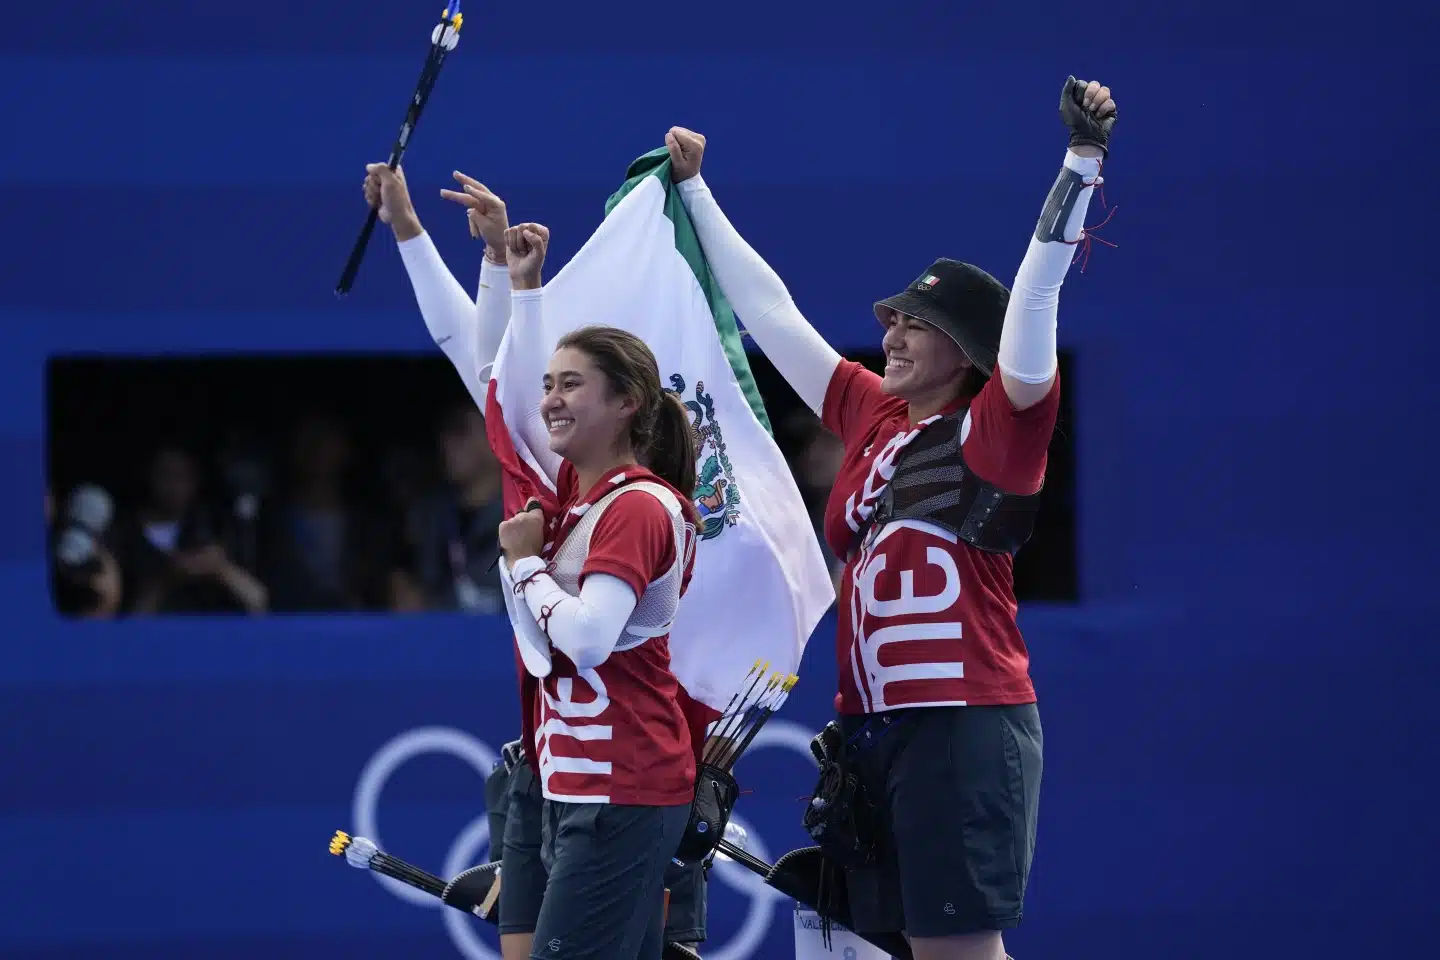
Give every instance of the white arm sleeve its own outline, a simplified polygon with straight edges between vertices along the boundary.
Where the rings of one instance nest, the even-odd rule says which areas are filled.
[[[514,630],[522,661],[526,669],[532,676],[545,677],[551,672],[551,644],[548,637],[543,634],[524,602],[516,595],[514,578],[503,555],[498,561],[503,597],[508,617]]]
[[[537,557],[528,557],[516,562],[511,574],[517,583],[524,583],[523,594],[525,606],[556,649],[565,654],[580,669],[590,669],[604,662],[614,650],[637,603],[637,598],[629,585],[619,578],[608,574],[595,573],[586,577],[578,596],[567,593],[544,571],[544,562]]]
[[[445,264],[428,233],[422,232],[419,236],[400,242],[398,246],[419,307],[431,337],[455,367],[470,394],[482,411],[485,407],[486,390],[484,381],[479,378],[476,360],[477,329],[476,306]]]
[[[544,287],[527,290],[514,290],[511,294],[511,316],[515,322],[528,325],[538,325],[542,322]]]
[[[740,235],[725,215],[700,175],[677,184],[713,274],[747,331],[804,403],[819,416],[831,378],[842,358],[804,318],[778,275]]]
[[[488,258],[483,258],[475,306],[476,328],[473,351],[473,366],[482,389],[487,382],[509,322],[511,307],[511,285],[507,266],[492,263]],[[482,413],[485,407],[481,402]]]
[[[1046,242],[1033,235],[1015,280],[1004,320],[998,354],[998,365],[1002,373],[1024,383],[1045,383],[1054,375],[1057,367],[1057,315],[1060,290],[1075,253],[1074,242],[1080,239],[1088,207],[1094,188],[1088,185],[1079,195],[1064,227],[1065,242],[1053,241]],[[1064,162],[1066,168],[1081,175],[1087,183],[1095,181],[1100,172],[1100,159],[1080,157],[1068,150]]]

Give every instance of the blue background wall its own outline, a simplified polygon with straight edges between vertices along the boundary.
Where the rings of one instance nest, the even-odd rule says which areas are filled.
[[[1086,274],[1072,273],[1062,304],[1062,345],[1076,352],[1082,604],[1023,612],[1047,728],[1046,812],[1026,924],[1010,941],[1018,957],[1345,957],[1434,952],[1434,720],[1437,508],[1427,465],[1436,418],[1433,148],[1434,10],[1331,3],[888,4],[737,1],[720,7],[559,3],[468,10],[463,45],[443,74],[406,166],[422,212],[459,273],[470,274],[480,254],[435,192],[457,165],[502,192],[515,216],[549,223],[560,262],[593,230],[627,163],[681,122],[712,138],[706,173],[732,217],[785,277],[805,312],[841,347],[874,346],[869,307],[942,253],[1012,274],[1064,147],[1054,105],[1067,72],[1108,82],[1122,107],[1107,195],[1120,208]],[[362,215],[361,166],[387,151],[437,8],[392,0],[357,0],[328,15],[271,0],[217,6],[157,0],[139,6],[7,8],[0,38],[4,255],[0,276],[0,592],[7,621],[0,650],[0,954],[8,957],[229,958],[451,956],[456,950],[438,912],[407,904],[324,853],[331,830],[350,826],[360,771],[389,739],[418,727],[453,727],[496,747],[512,734],[515,704],[502,624],[442,617],[70,624],[50,612],[43,565],[44,360],[57,352],[427,350],[392,243],[377,243],[348,302],[329,293]],[[435,870],[481,807],[480,777],[454,756],[413,760],[394,774],[378,805],[388,847]],[[800,842],[797,800],[811,785],[798,755],[762,749],[741,766],[754,790],[740,808],[772,853]],[[825,623],[787,713],[797,737],[824,722],[834,682]],[[710,956],[737,956],[747,897],[715,884]],[[788,920],[780,907],[754,956],[788,956]]]

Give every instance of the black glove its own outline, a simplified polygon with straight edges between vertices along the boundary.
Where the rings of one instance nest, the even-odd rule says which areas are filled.
[[[1108,153],[1108,143],[1109,135],[1118,114],[1113,112],[1103,118],[1097,118],[1093,110],[1082,105],[1088,82],[1069,76],[1063,88],[1059,109],[1062,120],[1071,131],[1069,146],[1088,145],[1095,146]]]

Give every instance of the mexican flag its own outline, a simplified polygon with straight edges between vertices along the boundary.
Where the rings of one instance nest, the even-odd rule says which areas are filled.
[[[723,711],[757,660],[769,661],[771,673],[795,674],[808,636],[834,598],[832,582],[797,487],[774,439],[731,311],[708,268],[679,192],[672,187],[669,156],[662,147],[633,162],[623,185],[606,203],[606,219],[574,258],[545,285],[543,322],[537,329],[511,322],[491,373],[486,409],[489,438],[505,470],[506,512],[520,509],[529,496],[537,496],[553,515],[560,458],[550,451],[539,409],[542,377],[560,336],[586,324],[608,324],[639,335],[655,353],[663,382],[690,409],[700,441],[694,499],[701,520],[694,572],[671,633],[672,668],[691,698]]]

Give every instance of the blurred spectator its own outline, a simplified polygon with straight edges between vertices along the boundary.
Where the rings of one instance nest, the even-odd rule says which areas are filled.
[[[111,619],[118,613],[123,595],[122,578],[119,566],[105,543],[113,513],[112,500],[107,492],[93,484],[76,487],[67,500],[66,510],[58,525],[53,494],[47,484],[45,499],[45,515],[48,537],[52,590],[57,610],[65,615],[91,619]]]
[[[370,609],[409,609],[415,604],[407,595],[396,529],[385,518],[357,507],[346,489],[353,457],[350,437],[340,422],[314,411],[302,417],[292,434],[290,487],[274,506],[266,509],[262,539],[262,571],[271,591],[273,610],[290,612],[351,611]]]
[[[494,537],[501,518],[501,473],[486,440],[483,420],[441,354],[417,357],[184,357],[160,362],[71,357],[56,361],[50,377],[50,438],[46,510],[52,593],[57,610],[67,615],[104,618],[123,613],[413,611],[502,612]],[[823,510],[842,455],[841,445],[758,355],[752,359],[780,445],[797,480],[816,538],[833,570],[841,569],[822,537]],[[1073,578],[1073,513],[1069,439],[1051,449],[1052,473],[1040,519],[1049,526],[1017,560],[1017,589],[1063,598]],[[145,466],[144,481],[131,499],[135,454],[154,442],[158,432],[194,438],[195,446],[164,448]],[[439,427],[433,440],[415,427],[434,419]],[[357,384],[383,383],[385,392],[356,389]],[[109,489],[118,495],[112,524]],[[312,411],[318,408],[344,417],[339,421]],[[363,433],[349,434],[346,424],[363,425]]]
[[[439,456],[444,486],[416,505],[407,524],[414,547],[416,577],[428,608],[476,613],[498,613],[504,610],[498,566],[492,567],[498,555],[497,527],[502,522],[500,469],[486,438],[484,418],[472,404],[455,407],[442,423],[439,433]]]
[[[249,572],[231,560],[210,515],[198,500],[199,478],[197,466],[190,454],[175,446],[162,446],[150,460],[145,480],[145,498],[140,508],[119,521],[115,549],[123,577],[126,610],[132,614],[245,612],[254,614],[263,613],[267,605],[267,589]]]
[[[247,570],[260,570],[260,547],[259,512],[270,491],[271,473],[263,443],[250,430],[232,429],[220,449],[216,461],[220,483],[220,495],[217,500],[223,538],[234,560]]]

